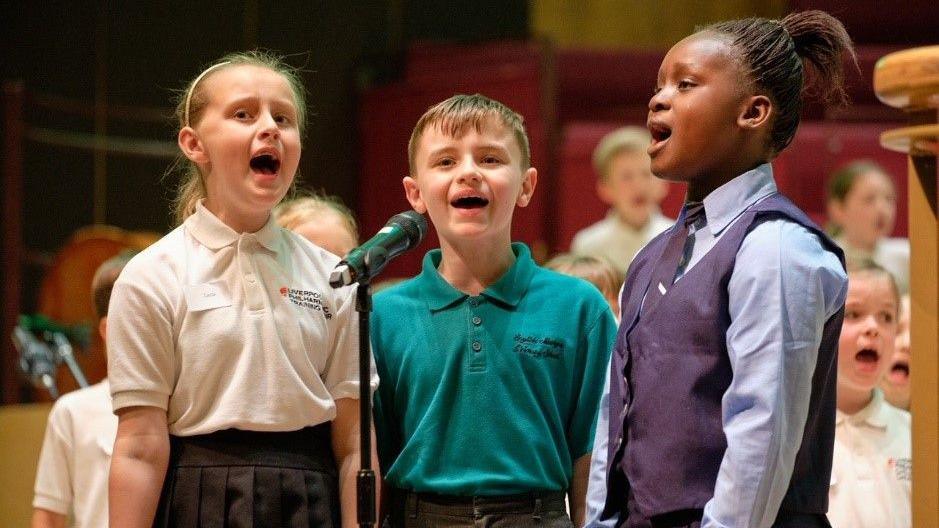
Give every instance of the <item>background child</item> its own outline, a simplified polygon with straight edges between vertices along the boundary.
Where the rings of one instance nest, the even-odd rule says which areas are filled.
[[[804,62],[815,67],[822,94],[842,97],[842,52],[853,54],[849,38],[840,22],[819,11],[791,14],[780,21],[755,18],[717,23],[672,46],[660,68],[648,118],[652,172],[665,180],[688,182],[687,201],[675,226],[642,248],[631,266],[621,296],[622,319],[610,369],[608,448],[603,473],[591,488],[589,504],[603,503],[603,510],[587,516],[595,526],[601,518],[630,527],[671,526],[825,527],[835,404],[835,363],[846,285],[841,251],[799,209],[777,192],[769,162],[790,143],[799,122]]]
[[[625,277],[606,258],[568,253],[554,256],[545,264],[545,268],[586,280],[599,289],[606,299],[617,320],[619,320],[619,314],[618,293]]]
[[[114,287],[108,336],[111,394],[119,422],[110,472],[110,527],[233,525],[323,527],[339,526],[341,501],[343,526],[356,526],[354,481],[358,465],[358,401],[357,336],[353,288],[332,289],[326,278],[339,259],[276,224],[270,212],[292,187],[300,156],[305,113],[303,89],[293,71],[278,58],[257,52],[229,55],[200,73],[184,92],[177,107],[179,146],[188,163],[177,202],[179,227],[130,261]]]
[[[429,109],[417,122],[408,148],[412,174],[404,179],[405,194],[416,211],[430,214],[441,247],[426,254],[421,275],[376,294],[373,320],[373,349],[381,382],[376,398],[376,417],[385,481],[394,488],[390,507],[392,526],[459,526],[568,527],[572,524],[565,509],[565,495],[569,490],[572,515],[578,525],[582,516],[594,420],[616,322],[601,294],[586,282],[537,267],[526,245],[510,241],[513,211],[530,203],[538,175],[532,166],[522,117],[500,103],[478,95],[457,95]]]
[[[829,518],[834,528],[905,528],[911,527],[911,434],[909,413],[887,404],[877,385],[890,365],[897,329],[899,297],[895,283],[889,272],[870,261],[849,265],[849,286],[838,352],[837,411],[834,457],[831,480]]]
[[[904,238],[890,238],[894,225],[896,213],[896,190],[892,180],[882,167],[870,161],[861,160],[851,163],[832,174],[828,186],[828,214],[832,222],[834,239],[845,251],[846,258],[853,260],[871,259],[892,273],[902,294],[909,291],[909,274],[910,252],[909,241]]]
[[[672,225],[674,221],[660,214],[658,205],[667,193],[667,184],[653,175],[649,165],[650,161],[646,151],[651,139],[647,130],[637,127],[624,127],[610,133],[603,138],[594,151],[593,162],[598,178],[596,185],[598,196],[612,208],[605,219],[576,233],[571,245],[571,251],[575,253],[604,257],[624,273],[637,252],[654,237]]]
[[[276,207],[273,213],[280,227],[294,231],[316,245],[342,258],[358,245],[358,230],[356,221],[352,212],[338,197],[317,194],[297,197],[283,202]]]
[[[910,362],[911,358],[910,343],[910,295],[903,295],[901,299],[898,324],[893,355],[888,360],[889,367],[880,383],[880,387],[888,403],[900,409],[910,411]]]
[[[50,414],[37,470],[31,528],[65,527],[70,514],[77,526],[107,526],[108,506],[107,495],[108,469],[117,426],[117,418],[112,411],[108,378],[97,384],[65,394],[54,403]],[[135,252],[124,252],[103,262],[96,271],[92,281],[92,291],[100,336],[106,340],[108,305],[113,285],[121,271]]]

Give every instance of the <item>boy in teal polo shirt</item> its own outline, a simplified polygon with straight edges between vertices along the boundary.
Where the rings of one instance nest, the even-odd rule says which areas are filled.
[[[420,275],[375,295],[372,335],[374,354],[381,382],[374,403],[384,481],[392,487],[390,526],[572,526],[563,501],[569,493],[572,517],[581,524],[595,419],[616,328],[613,315],[602,295],[590,283],[538,267],[524,244],[510,242],[513,209],[528,205],[537,183],[537,170],[531,167],[528,141],[520,116],[502,104],[477,94],[455,96],[429,109],[417,123],[408,146],[411,175],[403,181],[408,200],[416,211],[430,215],[441,247],[426,254]]]

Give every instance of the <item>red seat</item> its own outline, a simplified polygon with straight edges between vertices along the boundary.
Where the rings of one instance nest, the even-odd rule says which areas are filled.
[[[794,12],[812,9],[825,11],[838,18],[844,25],[853,41],[860,44],[885,44],[900,45],[907,48],[917,45],[930,45],[936,43],[936,29],[939,25],[939,7],[934,0],[908,0],[896,3],[875,2],[871,1],[849,2],[842,0],[788,0],[788,11]]]
[[[654,88],[658,70],[665,53],[660,50],[651,51],[646,50],[603,51],[591,50],[563,49],[556,52],[557,98],[558,121],[562,124],[575,121],[602,121],[629,124],[644,124],[648,109],[648,103]]]

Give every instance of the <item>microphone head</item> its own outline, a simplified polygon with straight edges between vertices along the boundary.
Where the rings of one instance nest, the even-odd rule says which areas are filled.
[[[398,226],[404,231],[408,239],[408,249],[415,247],[423,240],[427,232],[427,222],[425,217],[416,211],[410,210],[396,214],[388,221],[387,226]]]

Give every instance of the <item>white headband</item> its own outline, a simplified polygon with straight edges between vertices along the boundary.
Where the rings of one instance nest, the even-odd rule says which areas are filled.
[[[207,74],[220,67],[230,64],[230,61],[225,61],[213,65],[204,70],[193,82],[186,96],[184,115],[185,126],[190,126],[190,122],[189,118],[191,98],[195,88],[198,84]]]

